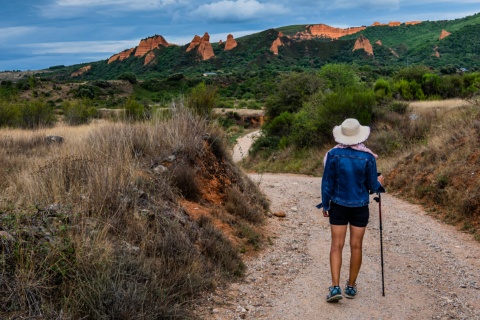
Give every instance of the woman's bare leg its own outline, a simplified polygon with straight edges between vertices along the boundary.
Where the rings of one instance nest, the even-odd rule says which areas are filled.
[[[332,279],[332,286],[339,286],[341,265],[342,265],[342,253],[345,241],[345,238],[347,230],[347,225],[331,225],[331,236],[332,238],[330,256],[330,263]]]
[[[349,281],[348,285],[354,286],[356,282],[362,262],[362,250],[363,238],[365,233],[366,227],[360,227],[350,226],[350,240],[351,254],[349,276]]]

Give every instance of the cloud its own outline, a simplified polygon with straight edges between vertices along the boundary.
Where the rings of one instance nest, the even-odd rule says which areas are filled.
[[[204,18],[216,21],[226,21],[230,22],[235,21],[245,21],[252,20],[257,18],[274,16],[286,14],[288,11],[286,7],[280,4],[268,3],[263,3],[256,0],[239,0],[235,1],[227,0],[201,5],[196,9],[190,15],[199,19]]]
[[[14,39],[34,32],[39,29],[35,27],[17,26],[18,27],[14,27],[0,28],[0,42],[4,42],[8,39]]]
[[[127,49],[138,45],[140,39],[136,40],[108,41],[89,41],[67,42],[32,43],[23,45],[21,47],[30,49],[34,55],[55,54],[73,54],[86,53],[90,54],[97,53],[117,53]]]
[[[147,10],[180,4],[186,1],[182,0],[120,0],[56,0],[55,5],[61,7],[107,7],[128,9],[139,10]]]

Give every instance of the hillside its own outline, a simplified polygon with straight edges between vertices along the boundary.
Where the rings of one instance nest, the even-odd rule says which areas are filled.
[[[115,79],[123,73],[132,72],[140,78],[160,77],[165,78],[174,73],[182,73],[188,76],[199,76],[209,71],[222,74],[241,73],[251,71],[290,71],[294,69],[316,69],[328,63],[353,63],[378,67],[387,66],[392,67],[413,64],[422,64],[438,69],[443,67],[466,68],[478,68],[480,64],[479,46],[480,40],[480,13],[466,18],[452,20],[381,24],[376,22],[372,26],[341,29],[321,24],[285,26],[234,39],[237,46],[226,48],[226,42],[218,43],[210,43],[208,34],[193,37],[192,43],[182,46],[171,45],[163,37],[156,35],[142,40],[137,47],[128,49],[105,60],[85,64],[66,67],[56,67],[42,76],[60,79]],[[358,50],[356,43],[360,37],[366,45]],[[447,36],[441,39],[442,34]]]

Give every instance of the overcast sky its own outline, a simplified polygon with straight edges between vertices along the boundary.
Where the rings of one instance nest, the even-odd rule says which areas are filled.
[[[480,0],[360,0],[354,1],[342,0],[136,0],[0,0],[0,70],[35,70],[57,65],[70,65],[107,59],[114,54],[137,45],[140,39],[157,34],[162,35],[169,43],[184,44],[189,43],[195,34],[202,35],[206,32],[210,33],[212,43],[225,38],[229,32],[238,37],[271,28],[297,24],[311,24],[324,23],[332,26],[343,27],[370,25],[376,21],[384,23],[390,21],[439,20],[460,18],[480,12]]]

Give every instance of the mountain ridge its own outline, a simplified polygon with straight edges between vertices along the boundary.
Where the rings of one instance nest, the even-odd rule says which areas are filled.
[[[480,42],[480,12],[474,15],[455,20],[398,22],[392,21],[385,23],[375,22],[370,26],[343,28],[337,28],[322,24],[294,25],[268,29],[260,32],[233,39],[234,35],[228,35],[227,40],[212,44],[207,31],[203,37],[195,36],[189,44],[179,46],[170,44],[163,36],[155,35],[141,40],[137,47],[124,50],[105,60],[81,64],[53,70],[50,74],[55,77],[67,78],[74,74],[76,78],[93,79],[114,79],[125,72],[131,72],[140,77],[166,77],[175,73],[183,73],[187,75],[200,75],[206,72],[237,72],[241,70],[257,70],[274,69],[280,71],[287,71],[293,68],[308,69],[321,67],[325,63],[351,63],[368,64],[374,67],[401,65],[407,61],[428,66],[437,69],[449,64],[459,67],[472,68],[480,67],[480,60],[478,46]],[[77,71],[87,66],[91,68],[81,73]],[[463,35],[468,30],[468,38]],[[466,40],[461,43],[458,39]]]

